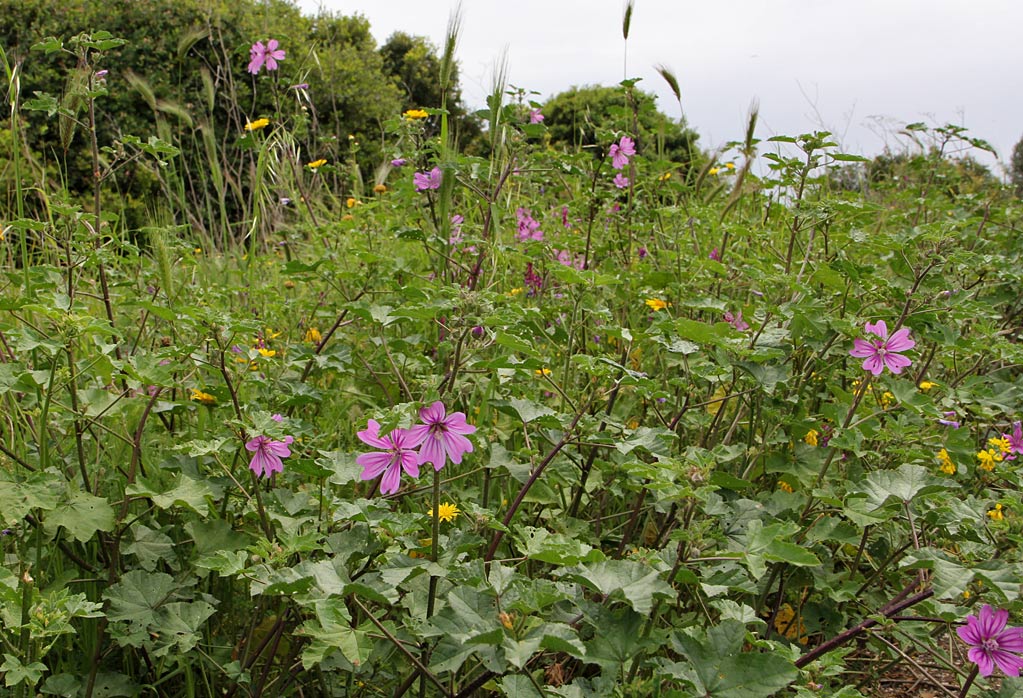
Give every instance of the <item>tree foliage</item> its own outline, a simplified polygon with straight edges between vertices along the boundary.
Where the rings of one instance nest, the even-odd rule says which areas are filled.
[[[599,143],[597,129],[616,129],[636,137],[645,151],[688,167],[700,157],[696,146],[697,134],[684,123],[671,119],[657,109],[654,95],[634,88],[588,86],[575,87],[551,97],[544,106],[543,110],[552,145],[569,148],[582,148]]]

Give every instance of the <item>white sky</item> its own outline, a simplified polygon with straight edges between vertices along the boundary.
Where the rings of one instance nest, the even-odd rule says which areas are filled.
[[[759,138],[799,134],[821,129],[833,131],[846,151],[868,155],[904,143],[894,132],[899,126],[920,120],[935,126],[950,123],[967,127],[970,135],[989,141],[1007,163],[1013,146],[1023,135],[1023,3],[1009,0],[636,0],[628,45],[628,77],[641,77],[640,88],[657,93],[659,109],[677,118],[679,109],[667,86],[652,66],[664,63],[680,81],[685,117],[700,135],[700,145],[707,150],[742,137],[751,100],[760,102]],[[496,60],[507,49],[510,85],[539,92],[538,102],[573,85],[614,85],[623,79],[622,0],[463,0],[462,30],[458,50],[464,98],[473,107],[483,106]],[[425,36],[441,47],[453,0],[297,0],[308,15],[322,8],[333,13],[365,15],[380,45],[396,30]],[[977,153],[978,158],[991,165],[994,160]]]

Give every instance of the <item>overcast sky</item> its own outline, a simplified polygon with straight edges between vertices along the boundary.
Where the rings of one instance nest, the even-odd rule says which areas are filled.
[[[636,0],[628,45],[627,76],[642,78],[639,87],[657,93],[660,110],[679,117],[677,103],[653,65],[664,64],[679,77],[686,120],[700,133],[700,145],[708,150],[741,138],[750,102],[760,102],[758,137],[800,134],[824,128],[835,133],[847,151],[868,155],[905,143],[894,133],[905,123],[956,124],[994,145],[1002,162],[1008,162],[1013,145],[1023,136],[1023,81],[1020,77],[1023,40],[1023,2],[1005,0]],[[496,60],[507,50],[510,84],[539,92],[538,102],[573,85],[615,85],[626,76],[622,30],[623,0],[465,0],[458,55],[464,97],[471,106],[483,106]],[[396,30],[426,36],[441,47],[453,0],[299,0],[299,6],[309,15],[321,8],[334,13],[365,15],[379,44]]]

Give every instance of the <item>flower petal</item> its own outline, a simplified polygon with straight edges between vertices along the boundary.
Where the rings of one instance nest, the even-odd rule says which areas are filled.
[[[422,444],[418,453],[418,464],[432,463],[435,469],[438,470],[445,464],[446,460],[445,450],[440,439],[434,436],[429,436]]]
[[[364,468],[363,472],[360,476],[362,480],[370,480],[380,475],[388,466],[392,459],[390,453],[384,452],[372,452],[359,455],[356,459],[356,463]]]
[[[875,376],[879,376],[883,371],[884,365],[884,361],[880,355],[876,354],[867,358],[866,358],[862,365],[863,369],[870,372]]]
[[[362,441],[368,445],[387,450],[391,449],[391,443],[379,437],[379,433],[380,425],[376,420],[370,419],[365,430],[357,432],[357,437]]]
[[[979,668],[979,673],[984,677],[990,676],[993,671],[994,665],[992,659],[984,649],[977,647],[971,647],[967,655],[969,660],[977,664]]]
[[[397,492],[400,487],[400,477],[401,469],[396,461],[387,468],[381,481],[380,490],[381,494],[388,494]]]
[[[865,358],[876,355],[878,352],[878,347],[873,343],[866,340],[857,338],[858,339],[854,339],[854,348],[850,351],[850,355],[857,358]]]
[[[1008,676],[1019,676],[1021,667],[1023,669],[1023,658],[1002,649],[997,649],[989,652],[991,658],[1003,672]]]
[[[459,434],[450,433],[445,436],[444,441],[445,449],[448,453],[452,462],[456,464],[460,464],[464,453],[473,451],[473,445],[467,438]]]
[[[967,617],[967,621],[966,625],[957,627],[956,631],[960,638],[968,644],[975,645],[980,645],[983,641],[979,631],[979,625],[976,618],[972,615]]]
[[[914,348],[917,342],[909,337],[910,331],[908,328],[901,328],[890,337],[885,344],[885,348],[889,351],[896,352],[901,352]]]
[[[868,322],[865,326],[865,332],[878,336],[883,341],[888,339],[888,330],[885,321],[880,320],[876,323],[872,324]]]
[[[897,353],[886,353],[883,358],[884,364],[895,374],[901,373],[902,369],[911,365],[913,363],[909,358]]]

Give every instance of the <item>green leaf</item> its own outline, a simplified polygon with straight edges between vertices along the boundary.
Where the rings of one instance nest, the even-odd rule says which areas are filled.
[[[909,502],[919,495],[943,491],[954,485],[950,480],[935,478],[925,467],[907,463],[894,470],[883,470],[871,472],[858,486],[858,491],[867,494],[868,510],[881,508],[892,498],[901,502]]]
[[[620,592],[637,613],[649,614],[652,607],[652,600],[655,595],[671,597],[674,592],[671,586],[662,580],[658,571],[641,562],[629,560],[609,560],[584,565],[564,571],[565,578],[576,581],[607,596]]]
[[[15,686],[24,682],[31,686],[35,685],[47,670],[46,666],[39,662],[34,662],[28,665],[23,665],[18,658],[10,654],[4,653],[5,662],[0,667],[0,673],[4,673],[5,685],[9,687]]]
[[[58,496],[53,486],[53,474],[37,472],[30,475],[27,479],[17,482],[5,480],[0,480],[0,513],[6,525],[13,525],[19,522],[34,509],[49,511],[57,506]]]
[[[520,529],[521,533],[516,536],[522,543],[523,553],[527,558],[556,565],[574,565],[584,562],[596,562],[604,559],[604,553],[572,537],[557,533],[552,533],[544,529],[525,526]]]
[[[141,477],[134,483],[126,488],[126,494],[134,496],[148,496],[159,509],[169,509],[175,506],[186,506],[204,517],[208,516],[209,510],[207,498],[213,498],[213,492],[209,484],[204,481],[198,481],[182,473],[176,479],[175,483],[171,488],[164,491],[157,485]]]
[[[765,654],[750,652],[741,652],[746,637],[745,626],[738,621],[727,620],[711,628],[704,634],[702,630],[694,629],[676,634],[674,639],[694,669],[692,675],[700,695],[716,698],[768,698],[797,679],[799,673],[793,664],[778,654]]]
[[[359,667],[369,659],[372,649],[372,644],[367,632],[351,628],[351,617],[342,599],[334,598],[317,600],[314,605],[315,619],[307,620],[301,628],[302,634],[312,639],[302,654],[303,665],[310,667],[322,661],[329,650],[338,649],[353,666]]]
[[[91,539],[97,531],[112,531],[115,524],[115,514],[107,500],[81,491],[72,491],[67,499],[61,502],[45,519],[45,527],[48,533],[55,533],[62,525],[76,541],[85,542]]]

